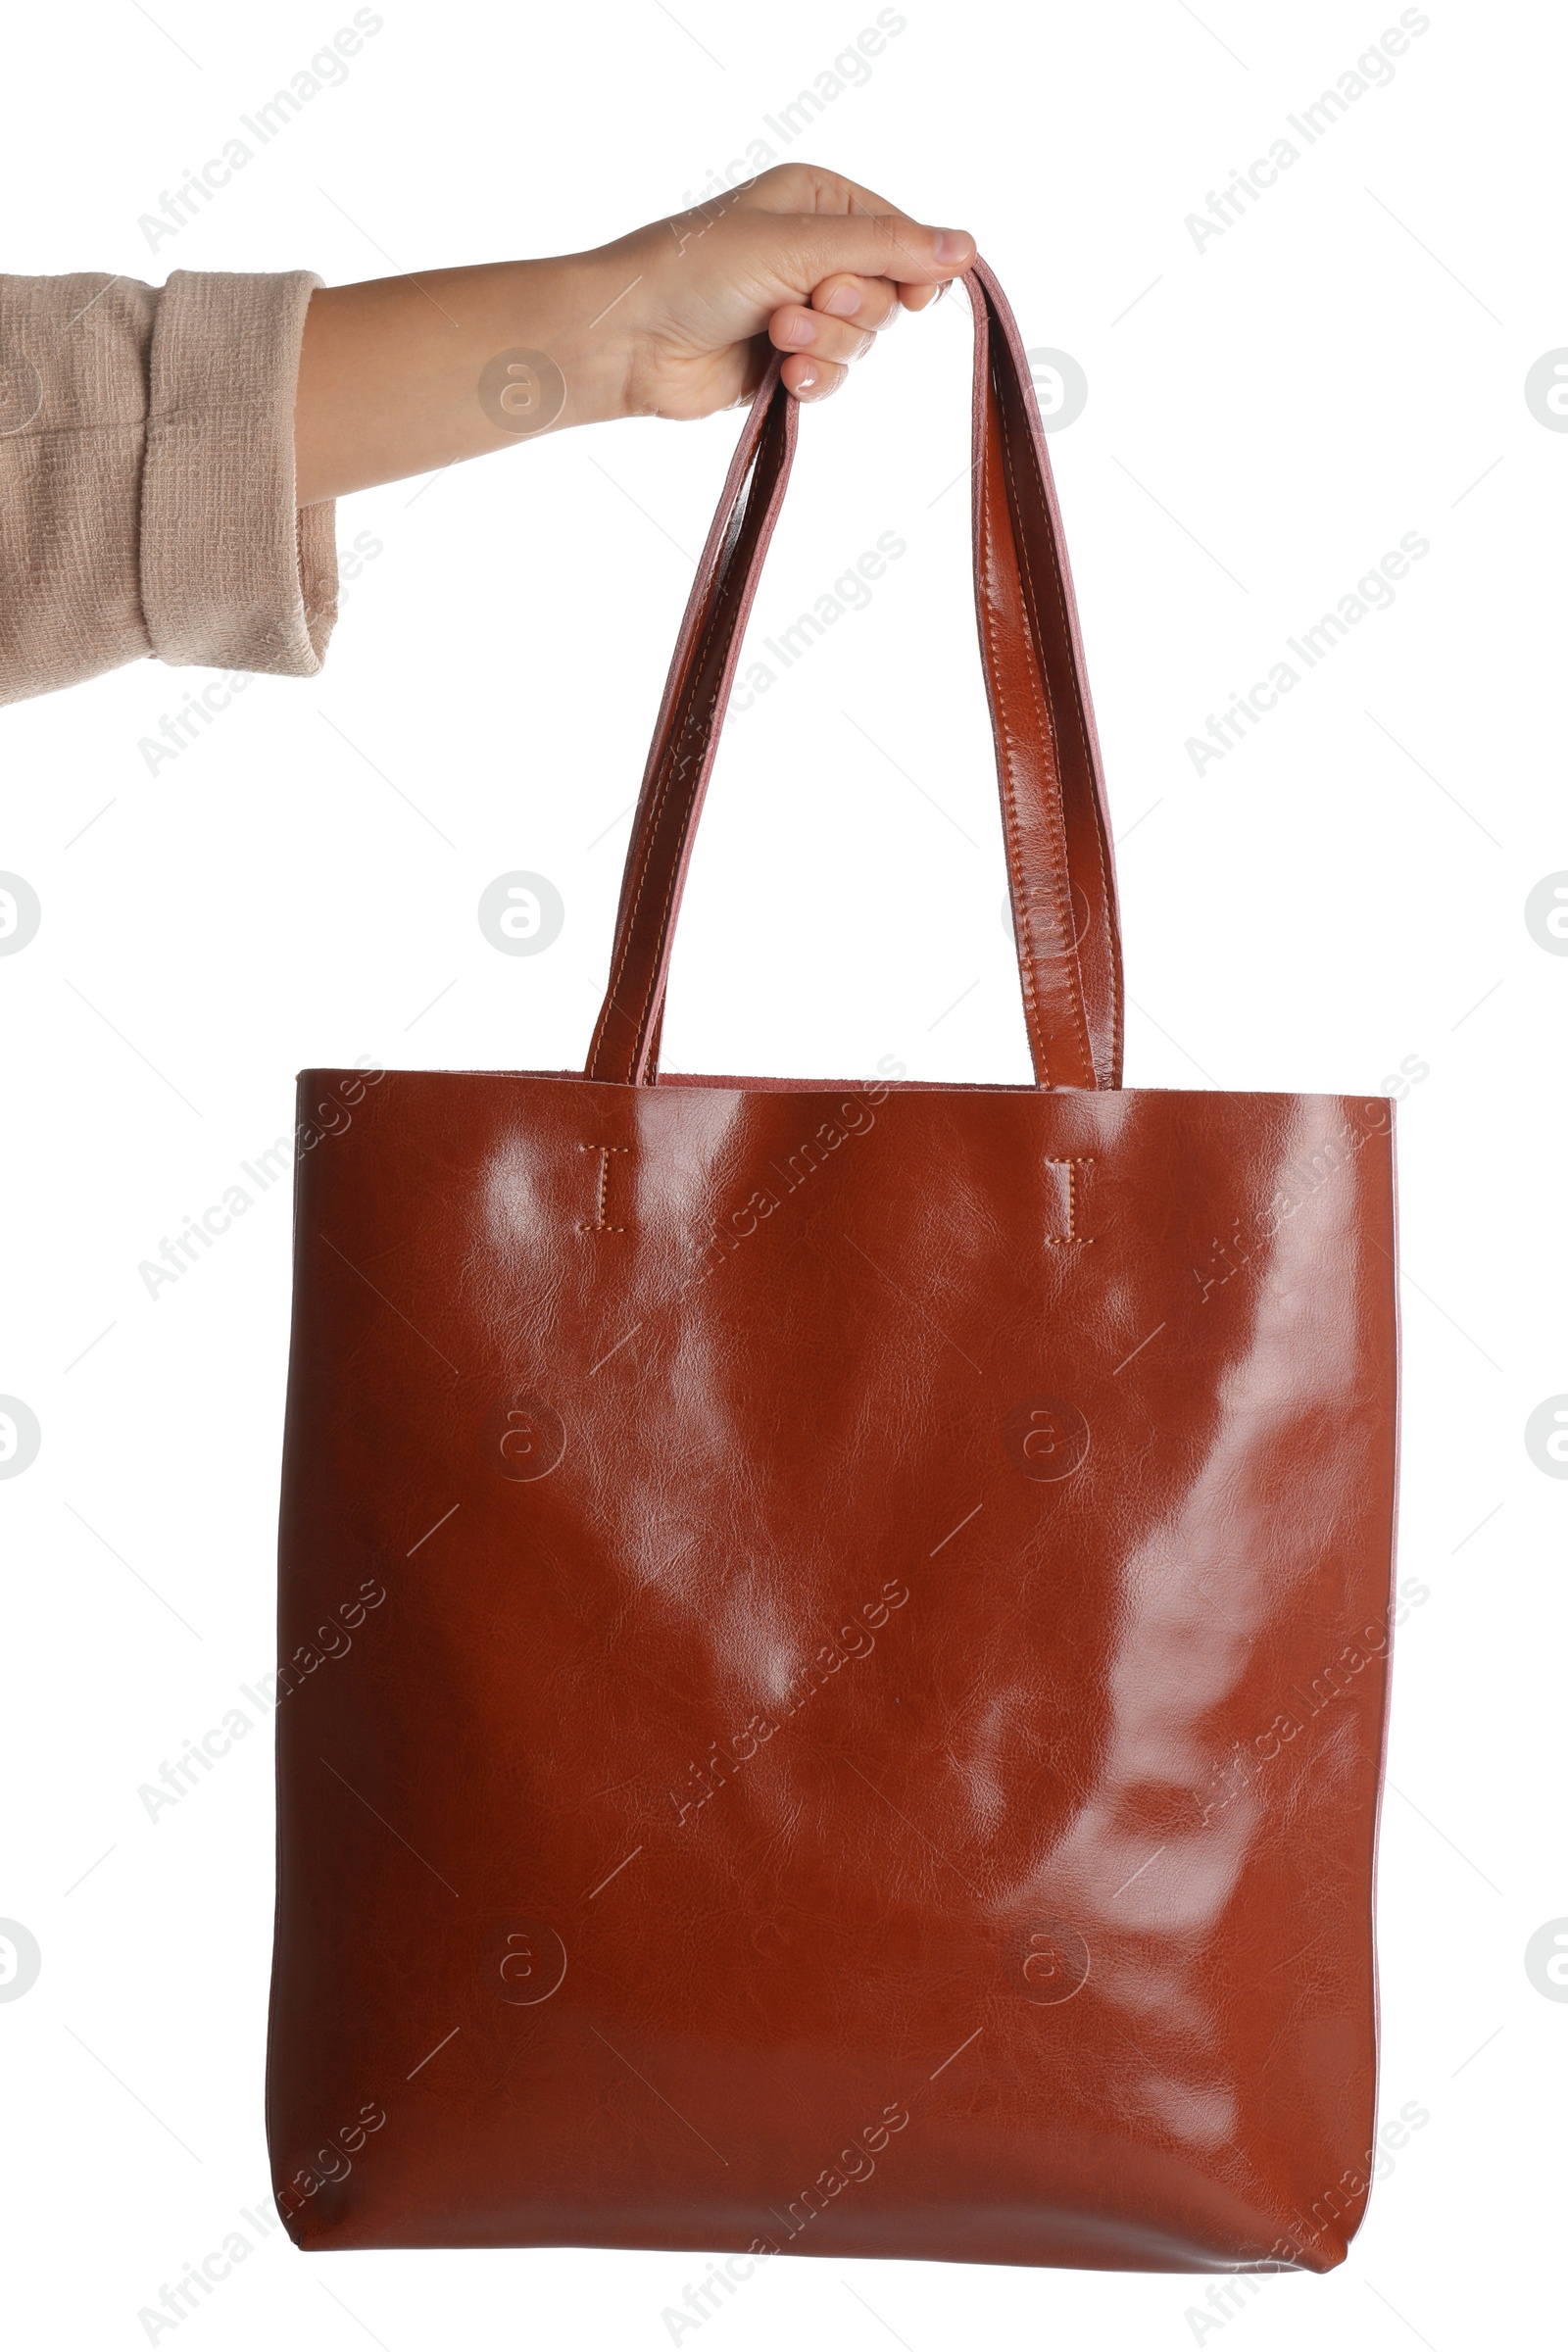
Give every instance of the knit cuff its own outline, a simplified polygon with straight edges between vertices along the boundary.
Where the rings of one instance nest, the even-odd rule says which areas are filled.
[[[153,651],[166,663],[305,675],[318,672],[337,614],[337,579],[333,501],[299,510],[295,502],[294,410],[304,319],[311,293],[324,281],[309,271],[251,274],[174,270],[161,293],[153,325],[141,506],[140,575],[143,610]]]

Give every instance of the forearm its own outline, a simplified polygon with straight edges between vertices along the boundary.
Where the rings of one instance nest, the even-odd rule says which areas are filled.
[[[295,422],[297,501],[306,506],[500,449],[534,431],[624,415],[629,355],[612,307],[619,291],[605,253],[453,269],[318,290],[310,299],[301,353]],[[542,354],[560,377],[517,361],[508,374],[505,354]]]
[[[505,447],[539,432],[631,415],[700,418],[747,398],[764,371],[770,346],[783,354],[782,380],[793,398],[826,398],[902,310],[922,310],[975,250],[967,232],[927,228],[841,176],[794,165],[778,168],[712,204],[659,221],[587,253],[407,275],[316,292],[305,322],[296,407],[296,498],[303,507]]]
[[[631,415],[699,419],[747,400],[777,350],[784,389],[802,402],[828,397],[903,310],[922,310],[974,254],[967,233],[925,227],[857,183],[808,165],[787,165],[708,203],[585,253],[320,289],[313,272],[173,271],[162,290],[105,271],[50,279],[0,275],[0,704],[46,692],[151,654],[170,663],[307,676],[319,670],[336,612],[333,499],[503,448],[546,430]],[[172,753],[144,741],[150,767]]]

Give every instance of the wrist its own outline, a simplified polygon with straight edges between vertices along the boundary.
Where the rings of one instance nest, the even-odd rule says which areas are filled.
[[[639,339],[632,305],[639,271],[613,245],[590,253],[513,265],[518,278],[509,303],[510,316],[516,321],[516,343],[542,353],[560,372],[564,394],[556,428],[612,420],[632,414],[630,385]]]

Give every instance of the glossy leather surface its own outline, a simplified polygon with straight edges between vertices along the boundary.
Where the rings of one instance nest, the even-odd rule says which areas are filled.
[[[747,433],[773,484],[710,544],[665,704],[633,843],[596,1074],[308,1072],[301,1082],[294,1318],[280,1546],[279,1890],[268,2088],[274,2186],[305,2247],[566,2243],[713,2250],[737,2285],[765,2251],[1160,2269],[1335,2265],[1363,2210],[1374,2126],[1373,1855],[1385,1711],[1396,1440],[1392,1110],[1382,1100],[1121,1091],[1114,902],[1069,592],[1054,636],[1030,591],[1054,505],[1017,475],[1026,388],[988,363],[977,407],[1000,454],[976,468],[982,637],[992,610],[1003,784],[1027,810],[1011,839],[1038,1088],[654,1079],[663,974],[710,743],[686,710],[720,698],[728,654],[704,638],[727,546],[737,609],[754,583],[794,417],[766,385]]]

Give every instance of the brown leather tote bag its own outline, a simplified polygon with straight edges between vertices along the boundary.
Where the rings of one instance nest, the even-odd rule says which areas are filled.
[[[278,1894],[268,2124],[278,2202],[302,2247],[585,2245],[711,2251],[715,2304],[772,2252],[1141,2269],[1332,2268],[1362,2215],[1374,2137],[1373,1870],[1390,1621],[1396,1384],[1392,1106],[1380,1099],[1121,1090],[1121,983],[1109,831],[1057,508],[1018,331],[994,276],[974,265],[974,591],[995,739],[1033,1087],[674,1078],[658,1071],[661,1009],[683,881],[750,605],[789,473],[798,413],[770,370],[746,423],[676,646],[627,857],[608,992],[584,1073],[308,1071],[301,1080],[295,1302],[282,1497]]]

